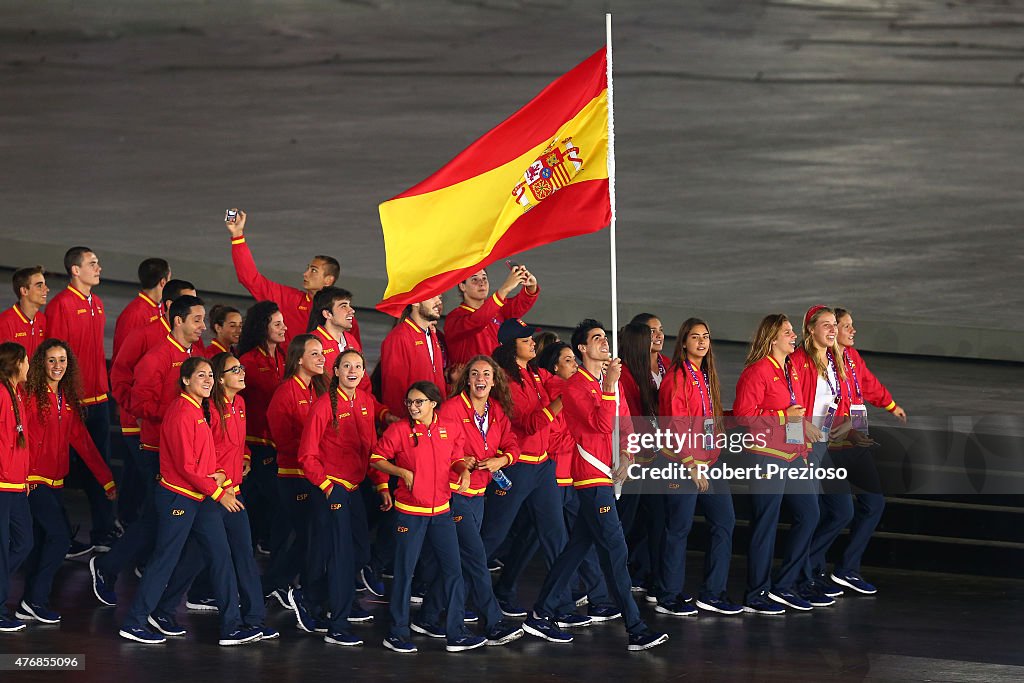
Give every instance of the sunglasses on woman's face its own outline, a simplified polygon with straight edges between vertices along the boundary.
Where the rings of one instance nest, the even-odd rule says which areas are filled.
[[[224,371],[226,375],[228,373],[237,375],[244,374],[246,371],[245,366],[240,364]]]
[[[414,407],[419,408],[426,402],[430,400],[424,398],[422,399],[405,399],[404,404],[408,407]]]

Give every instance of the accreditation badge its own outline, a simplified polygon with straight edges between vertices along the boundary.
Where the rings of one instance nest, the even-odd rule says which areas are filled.
[[[852,428],[866,435],[868,432],[868,413],[865,405],[861,404],[850,405],[850,411],[852,424]]]
[[[787,421],[786,426],[786,443],[795,445],[804,443],[804,437],[803,422],[802,421],[793,422]]]

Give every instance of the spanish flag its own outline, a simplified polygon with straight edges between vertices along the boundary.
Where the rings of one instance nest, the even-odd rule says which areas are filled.
[[[379,206],[386,253],[388,287],[377,309],[397,317],[406,305],[433,297],[497,260],[553,241],[600,230],[611,222],[608,170],[608,103],[606,53],[604,48],[552,83],[524,107],[477,140],[429,178]]]

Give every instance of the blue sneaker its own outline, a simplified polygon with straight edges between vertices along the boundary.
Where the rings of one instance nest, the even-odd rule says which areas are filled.
[[[697,609],[691,605],[687,604],[680,599],[671,601],[658,603],[654,610],[658,613],[674,616],[687,617],[697,616]]]
[[[281,607],[287,610],[292,610],[293,606],[290,600],[289,590],[287,589],[278,588],[272,591],[266,598],[275,600],[279,603]]]
[[[256,642],[260,640],[262,636],[262,629],[251,627],[244,627],[221,637],[217,643],[221,646],[233,646],[246,644]]]
[[[347,621],[351,623],[368,623],[374,621],[374,615],[357,604],[352,605]]]
[[[31,604],[24,600],[20,604],[15,613],[16,619],[27,620],[36,620],[42,623],[49,624],[56,624],[61,622],[61,615],[40,605]]]
[[[309,633],[313,633],[317,632],[317,622],[308,611],[302,601],[302,590],[292,588],[288,592],[288,599],[292,606],[292,610],[295,614],[298,628]]]
[[[329,632],[329,622],[325,619],[314,619],[314,632],[316,633],[325,634]]]
[[[487,567],[489,572],[497,572],[501,570],[504,566],[503,562],[498,559],[493,559],[488,561]]]
[[[487,632],[486,639],[488,646],[500,646],[505,645],[518,639],[523,636],[525,632],[523,628],[517,625],[504,622],[500,622]]]
[[[592,605],[588,607],[588,617],[595,623],[603,622],[616,619],[622,616],[620,611],[613,607],[605,605]]]
[[[445,638],[446,634],[445,629],[437,625],[427,623],[420,620],[412,620],[410,623],[410,629],[414,632],[433,638]]]
[[[97,557],[92,557],[89,562],[89,567],[92,579],[92,585],[94,594],[101,603],[108,606],[117,606],[117,601],[116,594],[113,589],[113,582],[108,580],[99,570],[96,565]]]
[[[591,617],[572,613],[561,615],[555,618],[555,624],[560,628],[571,628],[590,626],[594,621]]]
[[[186,635],[187,631],[176,622],[173,617],[163,616],[158,616],[150,615],[147,620],[150,625],[163,635],[174,637],[182,637]]]
[[[364,566],[359,573],[359,579],[363,587],[372,594],[378,597],[383,596],[385,591],[384,583],[378,578],[369,566]]]
[[[324,637],[324,643],[346,646],[358,646],[363,645],[363,640],[356,636],[350,633],[342,631],[330,632]]]
[[[0,613],[0,633],[10,633],[20,631],[26,628],[27,626],[25,622],[18,619],[8,617],[6,614]]]
[[[140,627],[122,627],[119,631],[119,635],[123,638],[144,644],[160,644],[166,642],[166,638],[162,635]]]
[[[254,628],[261,631],[261,636],[260,640],[271,640],[280,638],[280,633],[275,629],[262,625],[256,625],[254,626],[246,626],[243,628]]]
[[[809,611],[813,609],[813,606],[799,595],[792,591],[786,590],[773,590],[768,592],[768,598],[773,601],[800,611]]]
[[[668,634],[649,631],[640,634],[630,635],[627,650],[633,652],[647,650],[653,648],[666,642],[669,638]]]
[[[741,606],[730,602],[725,594],[718,596],[703,596],[697,599],[695,606],[700,609],[706,611],[729,615],[741,614],[745,609]]]
[[[785,609],[768,598],[768,591],[763,591],[752,599],[748,599],[743,608],[744,612],[768,615],[781,615],[785,614]]]
[[[862,578],[857,572],[847,571],[837,571],[830,575],[831,580],[838,584],[849,588],[863,594],[869,595],[873,595],[877,593],[877,588]]]
[[[475,623],[480,619],[476,612],[465,608],[463,623]]]
[[[681,601],[685,603],[689,603],[693,602],[694,598],[693,596],[685,591],[681,591],[677,597]]]
[[[829,597],[835,598],[844,595],[844,589],[831,580],[827,574],[823,573],[819,573],[813,580],[814,587],[821,593]]]
[[[388,649],[398,653],[414,653],[418,652],[416,647],[412,642],[405,641],[398,637],[393,635],[388,635],[383,642],[383,646]]]
[[[410,603],[413,604],[419,605],[423,603],[426,596],[426,588],[413,588],[410,595]]]
[[[524,631],[539,638],[555,643],[569,643],[573,641],[573,635],[559,630],[557,626],[549,619],[532,615],[524,621],[523,626]]]
[[[802,587],[797,591],[798,595],[808,602],[813,607],[827,607],[835,604],[835,599],[824,594],[812,582]]]
[[[487,639],[481,636],[471,635],[465,635],[453,640],[449,640],[446,645],[446,652],[458,652],[470,650],[485,646],[487,643]]]
[[[498,601],[499,607],[502,613],[505,617],[516,618],[524,618],[528,616],[528,611],[524,608],[515,604],[501,601]]]

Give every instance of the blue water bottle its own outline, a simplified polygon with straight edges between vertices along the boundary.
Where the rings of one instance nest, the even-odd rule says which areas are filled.
[[[491,473],[492,479],[499,488],[508,491],[512,486],[512,481],[499,469]]]

